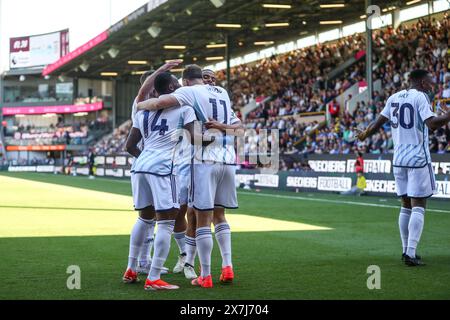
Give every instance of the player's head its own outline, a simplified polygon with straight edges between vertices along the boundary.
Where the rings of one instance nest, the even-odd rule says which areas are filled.
[[[140,84],[143,85],[143,84],[148,77],[152,75],[155,71],[156,70],[148,70],[150,71],[146,71],[145,73],[141,75],[140,80]]]
[[[203,77],[202,68],[197,65],[193,64],[191,65],[187,65],[184,70],[183,73],[182,77],[183,85],[186,86],[190,86],[198,84],[203,84]]]
[[[168,94],[172,93],[180,87],[180,85],[177,79],[174,75],[169,72],[164,72],[160,74],[155,78],[155,84],[154,82],[155,89],[158,94],[159,95]]]
[[[203,79],[204,84],[206,84],[214,86],[216,85],[216,77],[215,72],[209,69],[205,69],[202,71]]]
[[[413,71],[409,75],[411,86],[419,90],[424,92],[428,92],[432,91],[434,86],[434,82],[429,72],[425,70],[421,69],[417,69]]]

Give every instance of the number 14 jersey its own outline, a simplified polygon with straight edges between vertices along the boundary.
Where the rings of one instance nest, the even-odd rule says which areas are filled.
[[[391,96],[388,100],[385,107],[380,114],[389,120],[392,130],[392,135],[394,146],[394,156],[393,167],[418,168],[422,168],[432,163],[429,148],[429,141],[428,128],[425,123],[426,119],[436,116],[432,109],[429,99],[426,94],[415,89],[401,91]]]
[[[140,130],[144,143],[144,149],[133,165],[132,172],[137,173],[145,173],[163,176],[172,174],[175,147],[180,141],[183,132],[180,130],[186,125],[196,120],[196,116],[194,110],[189,107],[185,106],[183,107],[174,107],[163,110],[155,111],[139,111],[136,115],[133,127]]]

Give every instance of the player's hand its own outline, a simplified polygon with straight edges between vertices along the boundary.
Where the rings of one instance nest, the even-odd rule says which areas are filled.
[[[161,67],[163,72],[169,71],[173,68],[178,66],[184,61],[180,59],[174,59],[176,60],[171,60],[166,63]]]
[[[141,102],[137,104],[137,110],[141,111],[142,110],[147,110],[151,111],[153,110],[157,110],[158,103],[158,99],[156,98],[151,98],[151,99]]]
[[[362,130],[358,128],[355,128],[356,135],[359,140],[362,141],[366,140],[367,138],[367,130]]]
[[[220,122],[210,118],[209,121],[204,124],[207,130],[208,129],[216,129],[222,131],[224,131],[225,130],[224,125]]]
[[[444,103],[445,104],[441,104],[439,109],[444,113],[448,113],[450,112],[450,108]]]

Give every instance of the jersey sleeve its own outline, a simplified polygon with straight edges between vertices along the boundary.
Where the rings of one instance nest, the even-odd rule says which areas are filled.
[[[196,114],[195,113],[192,107],[186,107],[183,114],[183,126],[197,120]]]
[[[430,102],[428,98],[425,94],[419,94],[418,97],[417,105],[419,114],[423,122],[430,118],[436,116],[436,114],[432,111],[432,107]]]
[[[233,125],[241,122],[241,120],[239,119],[234,111],[231,112],[230,120],[230,124]]]
[[[137,106],[137,100],[135,99],[132,106],[131,118],[133,127],[134,127],[136,122]]]
[[[132,120],[132,127],[140,130],[139,122],[140,114],[143,112],[139,111],[141,112],[136,112],[134,115],[133,119]]]
[[[390,117],[390,107],[391,101],[390,97],[387,101],[385,106],[381,112],[381,115],[389,120],[391,120]]]
[[[190,87],[181,87],[171,94],[176,98],[181,106],[188,106],[193,107],[195,103],[195,99],[193,91],[194,90]]]

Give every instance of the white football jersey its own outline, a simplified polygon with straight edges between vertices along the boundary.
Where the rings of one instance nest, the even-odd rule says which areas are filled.
[[[217,86],[203,85],[198,85],[179,88],[173,94],[181,105],[186,105],[192,107],[196,114],[198,120],[204,123],[211,119],[230,125],[240,122],[231,108],[231,104],[229,96],[225,89]],[[204,148],[196,147],[194,158],[198,161],[210,161],[227,164],[236,164],[236,156],[234,146],[234,138],[221,133],[220,136],[216,134],[216,140],[210,145]]]
[[[138,111],[136,115],[134,127],[139,129],[143,138],[144,148],[141,154],[134,162],[132,172],[139,173],[148,173],[163,176],[172,174],[174,154],[176,145],[180,142],[183,130],[179,130],[185,125],[194,121],[197,119],[195,113],[191,107],[174,107],[163,110],[155,111]]]
[[[401,91],[391,96],[388,100],[385,107],[380,114],[390,120],[390,124],[392,128],[392,136],[394,144],[394,158],[393,163],[394,167],[418,168],[422,168],[431,163],[431,158],[429,148],[429,141],[428,128],[424,122],[431,117],[436,116],[432,109],[428,96],[424,93],[415,89]]]

